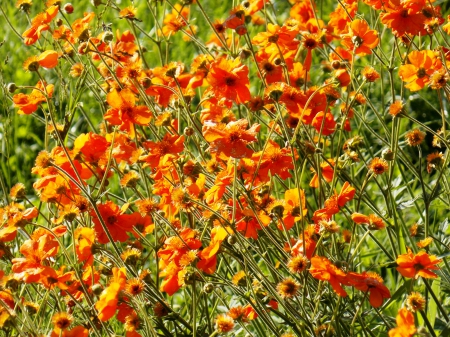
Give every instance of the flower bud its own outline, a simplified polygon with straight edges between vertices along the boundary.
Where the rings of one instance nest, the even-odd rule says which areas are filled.
[[[65,3],[63,10],[64,8],[64,11],[68,14],[72,14],[74,10],[74,8],[72,4],[71,3],[67,3],[66,5]]]
[[[149,88],[152,84],[152,82],[150,78],[146,77],[142,79],[142,85],[145,89]]]
[[[341,65],[341,62],[337,60],[334,60],[331,64],[332,68],[336,70],[339,69],[340,69]]]
[[[184,134],[187,136],[192,136],[194,133],[194,129],[191,127],[186,127],[184,130]]]
[[[112,32],[108,31],[104,32],[104,33],[102,37],[102,41],[106,43],[110,43],[113,39],[114,38],[114,34]]]
[[[384,149],[381,154],[381,156],[384,160],[389,161],[395,160],[394,159],[394,151],[393,153],[391,149]]]
[[[97,294],[97,296],[101,294],[103,290],[103,287],[99,284],[94,284],[91,289],[92,289],[92,291],[96,296]]]
[[[228,236],[227,240],[228,244],[233,245],[237,242],[237,240],[235,236],[236,235],[231,235],[229,236]]]
[[[12,83],[8,83],[6,87],[8,92],[10,93],[14,93],[17,89],[17,88],[16,84],[11,82]]]
[[[214,289],[214,285],[211,283],[206,283],[203,288],[203,291],[208,294],[212,292]]]

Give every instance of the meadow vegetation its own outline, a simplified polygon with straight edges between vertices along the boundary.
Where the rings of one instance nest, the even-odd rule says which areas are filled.
[[[0,336],[129,336],[304,336],[378,336],[401,337],[450,335],[450,238],[449,127],[450,7],[445,0],[262,0],[228,1],[196,0],[99,0],[70,2],[59,0],[1,2],[0,81]]]

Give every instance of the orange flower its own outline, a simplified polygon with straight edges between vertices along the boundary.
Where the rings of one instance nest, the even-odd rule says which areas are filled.
[[[370,214],[369,216],[364,215],[360,213],[353,213],[351,217],[354,222],[358,224],[367,224],[369,229],[372,230],[380,230],[384,228],[386,226],[382,219],[374,214]]]
[[[170,13],[165,16],[163,21],[164,25],[162,29],[163,36],[169,36],[177,32],[187,25],[187,18],[189,14],[189,7],[181,5],[177,3],[173,8],[171,13]]]
[[[236,226],[237,231],[243,231],[246,238],[258,239],[258,231],[261,230],[261,225],[266,226],[270,223],[271,219],[263,212],[259,212],[256,214],[252,209],[248,208],[241,210],[238,207],[236,218],[237,219]]]
[[[286,25],[280,26],[268,23],[267,27],[267,31],[259,33],[252,39],[252,44],[261,46],[266,47],[274,43],[276,43],[282,50],[287,49],[296,49],[299,43],[295,38],[298,33],[295,29]]]
[[[147,141],[143,143],[144,147],[148,150],[148,154],[144,155],[139,158],[140,161],[144,161],[151,166],[149,167],[156,168],[159,164],[161,159],[163,159],[167,154],[176,155],[180,153],[184,150],[184,136],[174,135],[167,133],[160,142]]]
[[[361,72],[362,76],[364,77],[367,82],[375,82],[379,77],[380,79],[380,74],[371,66],[366,66]]]
[[[46,97],[44,93],[46,92],[49,98],[51,98],[53,94],[54,86],[53,84],[45,85],[45,89],[40,80],[37,84],[35,89],[28,95],[21,93],[14,95],[13,100],[15,107],[19,108],[18,114],[30,114],[37,110],[40,104],[46,102]]]
[[[252,149],[246,148],[248,144],[257,140],[256,135],[260,128],[260,124],[255,124],[247,131],[248,123],[247,119],[239,119],[241,120],[229,122],[228,124],[219,123],[220,124],[209,121],[204,122],[202,131],[205,138],[210,144],[210,149],[211,153],[216,153],[220,158],[225,159],[229,157],[238,158],[250,157],[253,153]]]
[[[114,90],[107,95],[107,102],[112,108],[107,111],[104,116],[104,119],[108,121],[113,125],[120,125],[120,129],[129,133],[133,139],[135,135],[134,128],[134,124],[145,125],[149,123],[152,117],[152,114],[147,106],[135,106],[136,99],[134,94],[130,89],[126,88],[121,91]]]
[[[264,182],[269,180],[269,170],[272,176],[276,174],[283,180],[291,177],[289,170],[294,169],[293,160],[290,149],[286,148],[281,149],[279,145],[273,140],[269,140],[264,152],[261,151],[253,154],[252,158],[257,164],[260,160],[260,164],[258,172],[258,178]]]
[[[114,241],[125,242],[128,238],[128,232],[132,230],[133,224],[129,220],[130,215],[122,214],[120,208],[115,204],[111,201],[107,201],[105,204],[101,204],[97,205],[98,211],[99,211],[105,225]],[[104,244],[109,242],[108,236],[107,236],[99,219],[93,209],[91,212],[95,226],[95,231],[97,235],[98,242]]]
[[[333,159],[328,159],[328,161],[320,163],[321,174],[322,178],[329,183],[330,182],[332,181],[334,172],[333,168],[334,164],[335,164]],[[316,173],[314,169],[311,169],[314,171],[314,175],[309,185],[310,187],[317,188],[319,185],[319,177],[317,173]]]
[[[408,247],[408,253],[404,254],[398,256],[396,260],[398,267],[396,268],[404,277],[413,278],[417,279],[420,276],[427,278],[435,278],[439,277],[431,270],[437,270],[440,268],[436,265],[442,261],[434,255],[430,255],[426,252],[422,251],[415,255]]]
[[[350,272],[347,276],[348,281],[357,289],[364,292],[369,292],[369,301],[372,306],[376,308],[381,306],[384,298],[389,298],[391,297],[389,289],[383,284],[383,279],[377,274],[373,272],[364,272],[361,274]]]
[[[113,275],[113,279],[109,286],[103,291],[95,305],[95,307],[99,313],[98,314],[98,318],[102,321],[106,321],[113,317],[116,311],[119,298],[119,294],[121,290],[123,290],[126,284],[126,277],[125,268],[119,268],[115,267],[112,269]]]
[[[197,238],[198,234],[196,231],[188,228],[182,228],[179,231],[177,236],[173,236],[166,239],[162,248],[158,251],[160,276],[165,277],[160,286],[161,291],[167,292],[171,297],[184,283],[184,275],[186,271],[184,267],[189,265],[196,258],[196,250],[200,248],[202,245],[201,241]]]
[[[325,201],[323,210],[322,208],[314,212],[313,219],[316,224],[321,220],[326,220],[330,219],[332,215],[339,213],[340,208],[344,207],[346,203],[352,200],[356,192],[355,188],[350,185],[349,182],[345,182],[342,187],[341,191],[338,196],[336,191]]]
[[[55,68],[58,63],[58,55],[57,51],[49,50],[42,53],[38,56],[33,56],[28,58],[23,64],[23,69],[29,71],[37,71],[40,65],[41,66],[45,68]]]
[[[312,53],[313,49],[320,47],[322,47],[321,36],[320,34],[307,34],[302,37],[304,38],[302,42],[304,47],[307,49],[307,53],[304,61],[303,64],[306,71],[309,72],[312,64]]]
[[[132,5],[122,9],[119,13],[119,17],[121,18],[134,19],[136,15],[137,11],[137,9],[133,6]]]
[[[89,335],[89,330],[82,326],[77,326],[71,329],[62,330],[60,333],[56,333],[54,329],[49,337],[88,337]]]
[[[79,261],[84,261],[89,260],[87,261],[93,262],[92,247],[95,241],[95,233],[94,229],[86,227],[81,227],[76,229],[74,234],[76,251]]]
[[[318,256],[314,256],[311,260],[311,267],[309,270],[312,276],[317,279],[324,281],[328,281],[334,290],[338,295],[342,297],[346,297],[347,295],[346,291],[343,289],[341,284],[347,285],[346,273],[337,267],[333,264],[327,258]]]
[[[284,228],[280,222],[277,226],[279,230],[289,230],[294,226],[295,222],[301,220],[303,216],[307,215],[306,200],[304,190],[300,190],[296,188],[290,189],[285,191],[285,199],[283,217]]]
[[[213,274],[216,268],[217,259],[216,256],[219,251],[221,244],[229,235],[233,234],[233,230],[229,226],[225,228],[221,225],[215,225],[211,232],[211,241],[209,246],[205,248],[198,254],[201,259],[197,264],[197,268],[203,271],[208,274]]]
[[[397,327],[390,330],[389,333],[389,337],[411,337],[415,334],[417,330],[414,324],[414,315],[409,311],[405,308],[403,308],[398,311],[396,318]]]
[[[397,6],[393,9],[390,9],[386,12],[380,14],[380,18],[382,23],[392,29],[393,33],[398,37],[400,37],[406,34],[413,35],[427,35],[427,31],[425,28],[425,22],[426,18],[421,11],[417,12],[412,9],[409,9],[402,6]]]
[[[12,259],[12,270],[15,274],[15,276],[27,283],[38,282],[44,269],[44,261],[49,258],[55,256],[58,252],[59,244],[55,237],[46,230],[41,228],[35,231],[30,239],[25,241],[20,248],[20,251],[25,258],[16,258]]]
[[[351,22],[349,29],[349,33],[345,35],[341,41],[343,45],[349,49],[354,51],[356,55],[364,56],[365,55],[372,54],[372,50],[377,46],[379,42],[378,33],[376,30],[370,30],[367,22],[363,20],[358,19]]]
[[[404,65],[400,66],[399,75],[403,82],[407,82],[405,87],[413,91],[417,91],[421,89],[429,82],[430,78],[434,71],[441,67],[441,62],[438,60],[436,58],[433,51],[429,50],[425,50],[421,51],[412,51],[408,56],[409,64]]]
[[[50,7],[44,12],[40,13],[33,19],[31,23],[31,27],[22,34],[22,36],[26,45],[31,45],[35,43],[39,38],[42,32],[47,30],[50,28],[49,24],[58,13],[60,7],[55,5]]]
[[[234,29],[237,34],[240,35],[244,35],[247,33],[247,29],[245,25],[245,13],[246,15],[244,8],[240,5],[231,10],[230,15],[225,21],[223,25],[224,25],[225,28]]]
[[[251,99],[251,95],[249,89],[248,67],[240,62],[239,57],[233,60],[229,60],[225,58],[221,58],[211,63],[209,72],[206,79],[211,86],[205,93],[204,96],[211,93],[217,100],[224,99],[227,101],[233,101],[238,104],[245,103]]]
[[[320,111],[322,112],[317,113],[313,119],[311,125],[315,128],[318,133],[320,133],[325,136],[331,135],[335,130],[336,126],[336,122],[332,114],[328,112],[324,113],[326,112]]]

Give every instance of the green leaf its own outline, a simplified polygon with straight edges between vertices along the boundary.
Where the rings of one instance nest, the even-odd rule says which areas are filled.
[[[429,321],[432,326],[434,327],[435,322],[437,313],[437,305],[435,301],[434,300],[429,302],[428,310],[427,315]],[[432,283],[431,287],[436,296],[439,298],[440,296],[441,280],[439,279],[435,279]]]

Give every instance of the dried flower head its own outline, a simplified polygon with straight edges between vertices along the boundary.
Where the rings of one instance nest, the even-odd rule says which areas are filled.
[[[74,63],[76,64],[73,64],[70,70],[69,75],[75,78],[80,77],[84,69],[84,68],[83,64],[79,63]]]
[[[140,326],[140,320],[136,312],[133,310],[131,314],[127,315],[125,318],[125,322],[124,326],[126,331],[130,332],[132,331],[136,331]]]
[[[378,79],[380,78],[380,74],[371,66],[366,66],[362,71],[361,73],[367,82],[374,82]]]
[[[320,228],[319,232],[322,233],[337,233],[339,230],[340,226],[338,226],[336,222],[333,220],[327,220],[323,219],[318,222]]]
[[[13,200],[23,199],[25,196],[25,185],[21,183],[17,183],[12,187],[10,191],[10,195]]]
[[[413,292],[407,297],[406,301],[406,305],[408,309],[412,312],[420,311],[424,310],[426,302],[425,298],[418,292]]]
[[[352,232],[348,230],[343,230],[342,235],[345,243],[350,243],[352,235]]]
[[[159,209],[157,204],[159,204],[157,200],[152,198],[146,198],[148,199],[139,200],[135,202],[136,206],[137,206],[139,211],[143,216],[147,215],[151,215],[151,214]]]
[[[32,0],[18,0],[15,5],[15,7],[24,12],[28,13],[30,8],[31,8],[32,4]]]
[[[443,143],[440,137],[437,136],[443,136],[443,131],[440,129],[435,132],[438,133],[433,135],[432,146],[435,147],[442,148],[444,144]]]
[[[432,237],[428,237],[422,240],[417,243],[417,246],[422,249],[427,247],[428,246],[433,242],[433,238]]]
[[[290,277],[289,277],[278,283],[277,288],[276,286],[277,291],[282,298],[290,298],[294,297],[297,293],[300,287],[300,284],[294,279]]]
[[[227,315],[231,317],[232,319],[236,321],[247,322],[248,320],[245,314],[246,314],[245,309],[241,306],[236,306],[238,307],[233,307],[228,311]]]
[[[409,146],[417,146],[421,144],[425,138],[426,134],[418,129],[414,129],[406,134],[405,139],[406,137],[406,141]]]
[[[52,318],[52,322],[54,325],[54,331],[58,334],[62,331],[68,329],[70,325],[73,321],[73,316],[65,312],[60,312],[55,314],[54,314]]]
[[[402,101],[396,101],[392,103],[389,108],[389,114],[394,117],[398,116],[403,113],[405,113],[404,105]]]
[[[423,226],[422,226],[417,223],[416,223],[409,228],[410,236],[413,237],[421,236],[424,232]]]
[[[140,177],[139,176],[137,172],[133,171],[130,171],[124,175],[120,181],[120,185],[123,187],[128,187],[132,188],[136,187],[136,185]]]
[[[216,321],[216,328],[219,333],[226,333],[231,331],[234,327],[234,323],[233,319],[229,316],[225,314],[221,314],[217,316]]]
[[[387,161],[378,157],[376,157],[370,162],[369,166],[369,170],[375,174],[378,175],[380,175],[389,170],[389,166],[387,162]]]
[[[307,258],[301,254],[291,258],[289,261],[287,265],[289,269],[292,273],[300,273],[304,271],[307,267],[309,262]]]
[[[333,327],[328,324],[322,324],[314,330],[317,336],[334,336],[335,331]],[[328,330],[328,335],[327,333]]]
[[[439,168],[443,165],[444,161],[444,158],[442,153],[435,152],[433,153],[428,155],[427,158],[427,169],[428,173],[431,173],[433,169]]]
[[[36,158],[35,163],[35,167],[39,169],[42,168],[46,168],[51,165],[52,159],[50,153],[44,150],[40,152]]]
[[[145,284],[142,279],[138,278],[134,278],[127,281],[127,283],[125,289],[128,294],[135,296],[139,294],[144,290]]]
[[[165,305],[159,302],[158,302],[154,305],[153,310],[154,312],[156,317],[160,318],[168,315],[169,314],[169,310],[166,308],[170,307],[166,303]]]
[[[447,83],[449,79],[449,75],[445,69],[440,69],[436,71],[430,76],[430,80],[429,85],[432,89],[440,89],[446,86]]]
[[[246,284],[246,275],[244,271],[239,271],[239,272],[235,274],[232,278],[232,283],[238,286],[245,286]]]
[[[141,251],[139,249],[135,248],[130,248],[132,249],[126,249],[121,255],[122,260],[127,264],[134,265],[136,264],[139,259],[141,255]]]

